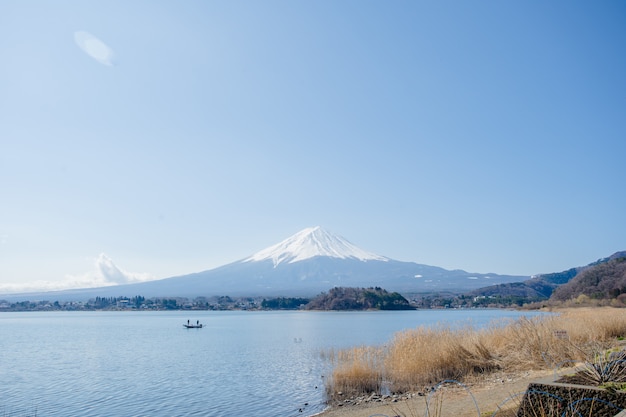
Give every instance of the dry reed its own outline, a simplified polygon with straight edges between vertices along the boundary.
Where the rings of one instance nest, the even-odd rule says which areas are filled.
[[[335,354],[333,358],[336,364],[330,382],[333,390],[327,391],[329,395],[337,394],[348,397],[364,393],[380,392],[382,387],[382,379],[383,367],[379,360],[383,357],[381,349],[373,347],[359,347],[351,349],[342,350]]]
[[[397,333],[386,348],[363,347],[339,352],[335,357],[337,361],[328,389],[331,394],[339,391],[351,395],[380,392],[385,380],[385,387],[396,393],[418,391],[446,379],[462,380],[496,371],[518,371],[542,369],[555,369],[566,364],[587,359],[591,350],[597,351],[599,345],[606,349],[619,337],[626,336],[626,310],[607,308],[568,310],[557,314],[529,318],[523,317],[513,321],[497,322],[486,328],[478,330],[468,326],[456,330],[446,326],[430,327],[421,327]]]

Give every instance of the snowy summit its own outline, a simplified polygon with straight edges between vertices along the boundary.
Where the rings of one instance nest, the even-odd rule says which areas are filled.
[[[344,259],[355,259],[363,261],[371,260],[384,261],[388,261],[388,258],[365,251],[357,247],[342,237],[333,234],[318,226],[317,227],[307,228],[286,239],[279,243],[258,252],[243,261],[246,262],[272,260],[275,267],[281,263],[293,263],[312,258],[317,256],[321,256]]]

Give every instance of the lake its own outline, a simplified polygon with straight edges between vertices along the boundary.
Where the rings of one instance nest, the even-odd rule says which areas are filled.
[[[322,354],[325,350],[364,345],[383,345],[398,331],[425,325],[448,323],[454,326],[470,323],[478,328],[495,319],[537,315],[505,310],[421,310],[388,312],[242,312],[184,311],[164,312],[48,312],[0,313],[0,413],[3,417],[94,416],[310,416],[324,410],[324,376],[332,371]],[[186,329],[181,325],[189,320],[205,324],[203,329]]]

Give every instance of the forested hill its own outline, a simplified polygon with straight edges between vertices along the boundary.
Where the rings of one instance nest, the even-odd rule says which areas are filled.
[[[501,300],[512,299],[518,299],[527,302],[546,300],[550,298],[562,301],[578,297],[578,295],[583,294],[593,298],[613,298],[626,291],[626,286],[620,288],[619,268],[618,264],[626,258],[626,251],[622,251],[584,266],[576,267],[560,272],[537,275],[528,280],[518,283],[496,285],[475,290],[467,294],[474,297],[496,297]],[[597,283],[591,284],[596,279]]]
[[[390,293],[383,289],[378,287],[372,288],[352,288],[336,287],[331,289],[328,293],[323,293],[309,302],[304,308],[308,310],[366,310],[370,309],[383,310],[410,310],[415,308],[409,305],[409,301],[397,292]]]
[[[626,301],[626,252],[623,257],[615,257],[605,262],[595,264],[583,270],[567,283],[559,286],[554,291],[551,298],[558,301],[565,301],[578,298],[582,295],[594,299],[617,299]]]

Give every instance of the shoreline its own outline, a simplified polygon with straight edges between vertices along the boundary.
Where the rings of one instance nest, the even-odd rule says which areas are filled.
[[[345,355],[343,366],[334,375],[333,401],[328,409],[318,415],[322,417],[358,417],[375,415],[416,417],[435,407],[434,403],[426,404],[429,396],[436,400],[437,415],[472,416],[480,415],[500,410],[499,405],[514,396],[517,407],[529,384],[553,373],[566,371],[560,367],[564,362],[580,362],[588,359],[585,355],[593,355],[593,345],[587,353],[582,349],[594,341],[614,342],[626,333],[626,317],[612,308],[579,308],[575,309],[559,309],[558,313],[538,322],[525,318],[501,327],[496,326],[488,332],[478,333],[472,329],[460,333],[444,330],[414,331],[396,340],[393,349],[388,350],[389,355],[365,348],[354,349]],[[401,370],[399,376],[423,382],[411,385],[420,390],[436,382],[452,379],[464,382],[444,385],[433,397],[429,387],[422,396],[418,393],[406,400],[390,396],[368,396],[345,400],[340,391],[351,391],[351,386],[356,382],[367,388],[370,379],[374,381],[380,371],[369,363],[386,363],[390,372]],[[472,362],[469,367],[464,355],[458,356],[458,352],[465,352]],[[513,402],[508,402],[507,408],[513,407]],[[482,369],[482,374],[471,370]]]
[[[554,373],[554,370],[543,369],[527,371],[516,373],[494,373],[464,384],[465,387],[453,388],[445,392],[445,400],[441,405],[437,405],[445,415],[453,415],[457,417],[472,417],[486,413],[490,415],[499,408],[505,408],[509,399],[511,404],[518,404],[521,399],[520,394],[524,393],[531,382]],[[395,416],[399,415],[414,416],[423,416],[426,408],[427,395],[414,393],[409,395],[404,394],[397,397],[391,396],[373,396],[370,401],[363,401],[358,404],[340,405],[332,405],[323,411],[312,416],[319,417],[365,417],[374,415],[387,416]]]

